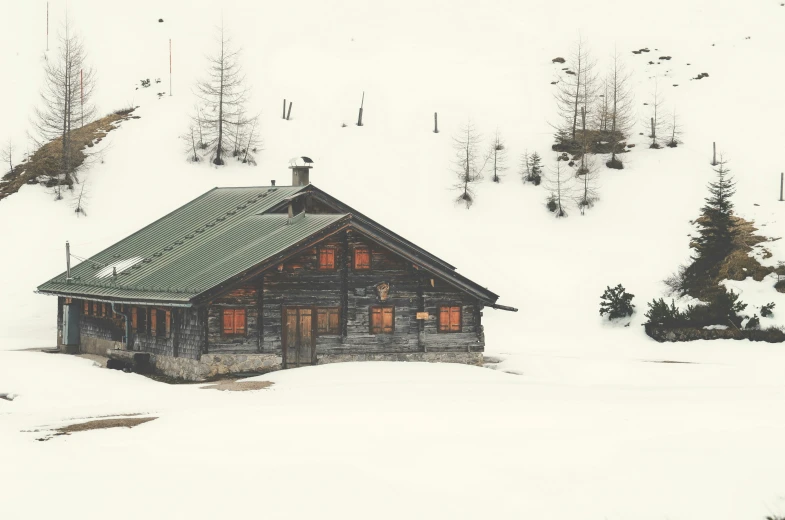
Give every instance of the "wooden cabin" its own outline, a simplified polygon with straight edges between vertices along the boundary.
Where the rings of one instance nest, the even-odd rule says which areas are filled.
[[[58,296],[58,347],[64,351],[97,353],[144,352],[155,371],[186,380],[202,380],[225,374],[248,373],[340,361],[396,360],[405,361],[436,361],[481,364],[485,344],[482,321],[484,307],[516,310],[496,303],[499,296],[457,273],[454,267],[308,183],[310,165],[293,167],[293,186],[215,188],[37,288],[39,293]]]

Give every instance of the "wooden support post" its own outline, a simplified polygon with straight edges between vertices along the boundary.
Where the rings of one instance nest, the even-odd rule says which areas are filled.
[[[286,100],[284,97],[283,102],[283,107],[282,118],[285,119],[286,119]]]
[[[181,316],[182,310],[177,308],[173,308],[171,312],[171,329],[172,337],[173,357],[179,357],[179,332],[181,320]]]
[[[257,349],[259,353],[263,352],[264,336],[263,334],[264,330],[264,274],[261,274],[257,288],[257,319],[258,341],[258,347]]]
[[[779,201],[783,201],[783,187],[785,183],[785,173],[781,172],[780,194],[780,196]]]
[[[713,157],[711,165],[714,166],[718,165],[717,164],[716,157],[716,142],[713,142]]]
[[[653,146],[656,142],[656,137],[654,120],[653,116],[651,119],[650,117],[651,129],[652,144]]]
[[[424,281],[421,274],[417,277],[417,312],[425,312],[424,301],[424,290],[423,292]],[[424,324],[424,320],[417,319],[417,334],[418,348],[426,352],[427,348],[423,340]]]
[[[292,103],[290,100],[288,111],[286,116],[286,120],[289,120],[290,118],[291,111],[292,107]]]
[[[438,116],[436,112],[434,114],[434,133],[439,133],[438,126]]]
[[[205,305],[199,310],[202,315],[203,327],[203,335],[204,333],[202,348],[202,353],[206,355],[209,351],[209,306]]]
[[[342,244],[341,267],[340,277],[341,281],[340,304],[341,308],[340,313],[341,341],[343,343],[348,335],[348,282],[349,264],[351,259],[348,242],[348,235],[345,230],[342,234]]]
[[[363,114],[364,100],[364,92],[363,92],[361,104],[361,106],[359,110],[359,114],[358,119],[357,126],[363,126],[362,118]]]

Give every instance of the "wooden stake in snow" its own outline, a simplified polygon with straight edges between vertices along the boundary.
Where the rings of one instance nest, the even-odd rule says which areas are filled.
[[[284,97],[283,101],[282,118],[282,119],[286,119],[286,100]]]
[[[783,196],[783,187],[785,183],[785,173],[781,172],[781,179],[780,192],[780,196],[779,201],[784,201]]]
[[[364,92],[363,92],[361,104],[361,106],[359,110],[359,114],[358,119],[357,126],[363,126],[362,119],[363,114],[364,98]]]
[[[81,101],[81,127],[85,126],[84,125],[84,98],[83,77],[83,69],[80,69],[80,79]]]
[[[713,142],[713,157],[711,165],[714,166],[718,165],[717,164],[716,157],[716,142]]]
[[[436,111],[434,114],[434,133],[439,133],[438,126],[438,117]]]
[[[289,120],[290,118],[291,111],[292,107],[292,103],[290,100],[288,111],[286,116],[286,120]]]

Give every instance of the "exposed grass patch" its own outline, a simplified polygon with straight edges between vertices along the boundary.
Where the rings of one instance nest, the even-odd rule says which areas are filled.
[[[62,138],[58,138],[44,145],[39,149],[26,161],[15,166],[12,171],[3,176],[0,186],[0,200],[16,192],[25,184],[42,183],[47,186],[65,185],[71,187],[74,179],[69,175],[66,179],[59,179],[62,157]],[[71,132],[71,153],[72,171],[80,167],[84,162],[87,156],[86,149],[92,147],[99,142],[122,121],[139,117],[132,115],[134,108],[127,108],[115,112]]]
[[[36,439],[39,441],[47,441],[54,437],[64,435],[69,435],[72,433],[93,430],[115,428],[131,428],[157,419],[157,417],[139,417],[138,414],[130,414],[125,416],[108,418],[95,418],[91,420],[64,426],[54,429],[52,434]]]

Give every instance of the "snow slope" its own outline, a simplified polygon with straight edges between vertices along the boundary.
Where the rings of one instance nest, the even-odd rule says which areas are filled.
[[[498,372],[458,367],[381,364],[318,368],[274,374],[274,391],[216,395],[190,387],[169,387],[130,375],[97,370],[83,360],[14,352],[0,352],[0,390],[22,394],[13,404],[0,401],[0,430],[11,442],[7,460],[22,476],[6,483],[18,498],[1,504],[15,519],[35,485],[46,487],[73,510],[88,503],[75,482],[104,474],[85,517],[100,517],[119,495],[113,483],[151,478],[152,499],[162,513],[207,517],[210,511],[255,512],[246,492],[259,493],[255,478],[269,482],[261,501],[278,517],[307,517],[319,510],[354,518],[373,508],[375,516],[575,518],[759,518],[771,512],[784,513],[783,450],[777,447],[785,426],[779,414],[785,391],[778,369],[785,361],[782,347],[733,341],[662,346],[645,337],[641,326],[647,300],[664,295],[661,281],[689,257],[688,236],[713,173],[709,163],[712,140],[726,153],[738,183],[737,212],[774,238],[784,234],[785,203],[777,202],[781,104],[776,88],[783,38],[778,21],[785,9],[773,0],[751,4],[667,0],[645,9],[614,1],[526,5],[518,2],[290,2],[276,6],[242,2],[138,2],[121,11],[108,2],[71,0],[69,9],[99,74],[99,113],[138,104],[137,116],[106,137],[86,178],[90,194],[87,218],[77,218],[67,202],[54,203],[44,188],[30,185],[0,203],[4,248],[0,254],[4,291],[0,303],[0,350],[54,345],[55,299],[31,293],[37,285],[63,270],[64,242],[69,239],[75,255],[89,256],[214,186],[289,184],[288,159],[304,154],[314,159],[313,183],[457,266],[461,273],[501,294],[500,302],[520,308],[520,313],[485,311],[487,353],[502,358]],[[655,76],[682,120],[685,144],[676,149],[650,150],[640,135],[623,171],[601,171],[600,202],[583,217],[573,208],[568,219],[556,220],[544,210],[545,190],[519,183],[516,158],[525,150],[538,151],[551,167],[552,88],[561,71],[550,59],[567,54],[580,31],[603,64],[616,45],[634,72],[641,122]],[[186,163],[178,136],[185,131],[194,99],[189,90],[211,48],[211,27],[222,17],[241,47],[265,143],[257,168],[235,165],[222,169]],[[0,68],[13,72],[13,81],[5,82],[0,134],[22,142],[41,77],[45,11],[41,2],[19,8],[10,30],[0,34]],[[498,126],[510,151],[510,169],[500,186],[485,179],[470,212],[454,204],[451,137],[469,117],[488,135]],[[128,431],[90,432],[38,444],[20,431],[73,418],[133,411],[160,413],[161,419]],[[603,288],[619,283],[636,295],[637,312],[629,327],[607,325],[597,314]],[[761,324],[785,324],[785,302],[768,281],[734,284],[751,305],[776,301],[775,316]],[[325,432],[314,457],[280,451],[283,440],[309,445],[308,437],[292,431]],[[320,482],[314,500],[299,502],[289,485],[305,472]],[[156,467],[137,459],[116,467],[113,457],[118,450],[149,453]],[[217,492],[197,504],[185,500],[205,479]],[[173,96],[155,94],[168,89],[168,38],[174,49]],[[439,233],[438,220],[456,220],[462,239]],[[280,120],[281,99],[293,100],[292,121]],[[785,260],[783,240],[768,243],[775,260]],[[52,28],[62,16],[64,2],[51,1]],[[364,127],[354,126],[363,90],[365,94]],[[136,90],[140,79],[161,77],[162,83]],[[41,516],[59,501],[34,503]],[[440,134],[431,132],[434,111],[439,111]],[[183,434],[210,426],[203,439]],[[692,361],[698,364],[647,363],[654,360]],[[243,484],[229,488],[228,472]],[[711,77],[689,81],[701,71]]]

